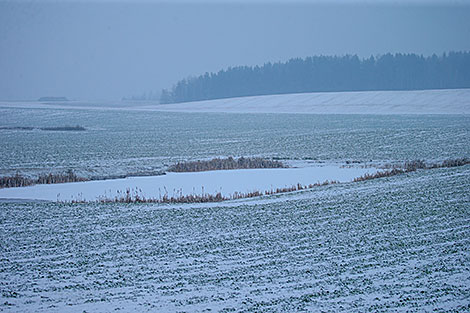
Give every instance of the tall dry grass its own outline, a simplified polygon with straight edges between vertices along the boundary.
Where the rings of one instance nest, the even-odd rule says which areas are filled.
[[[310,189],[320,186],[324,186],[339,183],[336,181],[327,181],[320,183],[306,185],[298,184],[286,187],[262,191],[236,192],[230,195],[226,196],[219,192],[213,194],[205,193],[203,188],[201,194],[194,194],[184,195],[181,190],[175,191],[173,196],[169,196],[168,192],[165,189],[165,193],[157,198],[148,198],[144,196],[142,190],[138,189],[127,189],[123,192],[118,192],[117,196],[113,198],[107,197],[102,197],[95,201],[89,201],[77,199],[69,202],[71,203],[86,203],[90,202],[107,203],[156,203],[167,204],[190,203],[202,203],[217,202],[257,197],[284,193]]]
[[[262,158],[247,158],[241,157],[235,160],[232,156],[227,158],[216,158],[209,160],[204,160],[184,162],[179,162],[169,167],[168,171],[173,172],[196,172],[216,170],[250,169],[261,168],[287,168],[288,166],[279,161],[275,160],[271,160]]]
[[[373,174],[366,174],[360,177],[355,178],[354,182],[364,181],[378,178],[394,176],[397,175],[417,171],[418,169],[422,169],[426,170],[429,169],[446,168],[463,166],[469,164],[470,164],[470,158],[458,158],[456,159],[448,159],[441,162],[435,162],[427,163],[422,160],[418,160],[408,161],[402,164],[398,164],[392,165],[388,164],[383,166],[389,170],[381,171],[377,172]]]
[[[77,176],[72,170],[67,170],[66,172],[53,174],[52,173],[46,174],[42,174],[36,179],[29,178],[21,175],[17,173],[13,176],[8,176],[0,177],[0,188],[21,187],[29,186],[39,184],[51,184],[62,183],[75,182],[88,181],[87,178]]]

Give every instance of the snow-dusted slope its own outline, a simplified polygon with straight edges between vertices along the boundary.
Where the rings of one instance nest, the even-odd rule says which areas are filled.
[[[447,90],[394,91],[331,92],[326,92],[274,95],[254,96],[200,101],[162,105],[152,101],[125,102],[119,101],[71,101],[60,103],[13,101],[0,101],[0,107],[33,108],[75,109],[98,110],[191,112],[253,113],[294,113],[317,114],[470,114],[470,89],[449,89]]]
[[[160,105],[155,109],[165,111],[204,112],[277,113],[349,114],[470,114],[470,89],[454,89],[452,90],[397,91],[336,92],[293,94],[258,96],[222,99],[173,104]]]

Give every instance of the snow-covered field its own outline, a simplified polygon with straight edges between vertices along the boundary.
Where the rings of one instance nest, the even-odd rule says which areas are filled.
[[[460,168],[420,171],[407,175],[356,183],[325,186],[302,192],[272,197],[268,204],[253,199],[230,204],[190,205],[131,205],[115,204],[69,205],[50,203],[0,203],[1,238],[0,281],[0,309],[7,312],[199,312],[212,311],[279,312],[283,311],[380,312],[400,311],[415,312],[431,311],[468,312],[470,308],[470,223],[468,187],[470,183],[470,166]]]
[[[50,104],[7,102],[0,103],[0,145],[0,175],[34,175],[70,169],[83,177],[95,177],[162,172],[175,162],[234,156],[275,158],[304,165],[297,169],[234,171],[166,175],[63,185],[62,200],[79,191],[71,186],[83,186],[82,194],[104,195],[110,187],[121,190],[146,180],[150,192],[157,192],[159,181],[168,188],[202,189],[195,182],[203,182],[206,192],[258,188],[335,179],[346,182],[295,192],[218,203],[182,204],[56,203],[59,185],[43,185],[19,189],[1,189],[0,194],[15,193],[18,198],[47,199],[54,201],[0,200],[0,311],[13,312],[233,312],[391,312],[470,312],[470,166],[425,170],[384,178],[352,183],[347,182],[368,169],[330,167],[336,164],[381,164],[420,159],[431,162],[470,156],[469,90],[439,91],[403,92],[336,93],[252,97],[163,106],[127,103],[113,104],[71,102]],[[370,115],[262,114],[263,110],[296,113],[456,113],[445,115]],[[45,127],[80,124],[88,130],[79,132],[54,132],[14,129],[21,126]],[[193,110],[207,111],[213,113],[187,113]],[[323,165],[308,169],[308,164]]]
[[[327,92],[254,96],[224,99],[220,99],[161,105],[152,101],[100,103],[98,107],[95,102],[70,101],[66,102],[10,102],[0,101],[0,107],[35,108],[89,109],[96,110],[124,110],[147,111],[192,112],[254,113],[293,113],[316,114],[470,114],[470,89],[448,89],[446,90],[392,91]]]
[[[0,189],[0,199],[17,199],[59,201],[70,201],[74,200],[91,201],[102,199],[113,199],[122,195],[128,189],[135,193],[146,198],[160,199],[165,193],[169,196],[215,194],[219,192],[225,197],[229,197],[235,193],[246,193],[254,191],[269,191],[278,188],[290,187],[299,184],[306,185],[330,181],[347,182],[366,173],[377,172],[370,168],[342,168],[336,165],[321,166],[298,168],[264,169],[227,170],[190,173],[170,173],[158,176],[134,177],[96,181],[69,183]]]
[[[470,89],[459,89],[457,90],[434,90],[412,91],[375,91],[353,92],[331,92],[296,94],[259,96],[223,99],[173,104],[159,105],[158,110],[189,112],[220,112],[259,113],[298,113],[321,114],[470,114]]]

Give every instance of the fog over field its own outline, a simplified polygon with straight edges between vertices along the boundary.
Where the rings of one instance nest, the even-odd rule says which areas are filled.
[[[44,96],[61,96],[82,100],[118,100],[124,97],[140,96],[151,94],[157,98],[162,88],[170,88],[180,79],[241,65],[262,65],[267,62],[287,61],[291,58],[321,55],[342,55],[349,54],[367,58],[388,53],[415,53],[427,56],[452,51],[470,51],[470,8],[467,1],[243,1],[97,1],[0,1],[0,100],[34,100]]]
[[[239,0],[213,1],[180,0],[0,1],[0,311],[11,312],[424,312],[470,312],[470,0],[297,1]]]

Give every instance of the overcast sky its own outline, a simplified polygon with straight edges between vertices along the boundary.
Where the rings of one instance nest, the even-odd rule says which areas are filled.
[[[380,1],[376,4],[372,1],[335,1],[333,5],[320,1],[274,2],[259,0],[254,4],[248,1],[226,1],[216,2],[179,1],[175,3],[160,1],[120,2],[105,0],[101,1],[64,1],[60,2],[14,1],[0,1],[0,99],[35,99],[42,96],[65,96],[72,99],[115,99],[170,87],[178,80],[187,76],[220,70],[229,66],[262,64],[269,61],[285,61],[290,58],[323,54],[330,55],[357,54],[362,57],[390,52],[412,52],[427,55],[454,50],[470,50],[470,1]]]

